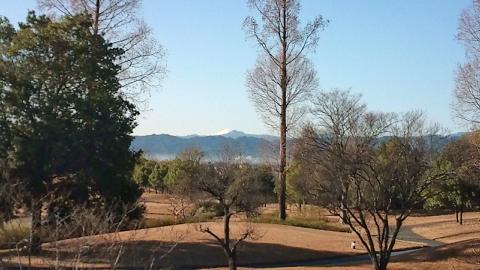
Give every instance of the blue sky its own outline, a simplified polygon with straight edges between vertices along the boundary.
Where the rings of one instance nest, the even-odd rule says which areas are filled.
[[[413,109],[423,109],[432,121],[438,122],[453,132],[466,129],[451,114],[452,93],[454,86],[454,74],[457,64],[463,61],[464,51],[455,38],[460,11],[469,6],[471,0],[362,0],[303,0],[301,18],[304,23],[319,14],[330,20],[330,24],[322,34],[316,52],[311,55],[319,76],[321,89],[342,88],[361,94],[371,110],[401,112]],[[153,89],[148,110],[142,113],[135,134],[167,133],[176,135],[197,134],[210,134],[225,128],[236,129],[251,133],[270,133],[274,132],[265,127],[248,99],[245,86],[245,72],[254,65],[258,50],[252,40],[246,40],[242,27],[243,19],[251,13],[244,0],[144,0],[142,13],[146,21],[153,29],[156,39],[166,48],[169,74],[160,89]],[[35,0],[0,0],[0,13],[15,22],[24,18],[28,9],[36,8]]]

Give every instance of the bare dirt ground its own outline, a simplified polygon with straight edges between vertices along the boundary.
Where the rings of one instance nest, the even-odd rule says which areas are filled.
[[[169,247],[175,244],[176,246],[171,253],[164,257],[162,265],[185,268],[202,267],[217,267],[226,264],[223,252],[211,236],[198,231],[199,224],[183,224],[178,225],[140,230],[135,232],[122,232],[117,235],[103,235],[66,240],[51,244],[44,245],[45,249],[55,253],[55,247],[64,253],[69,251],[72,255],[85,246],[93,247],[101,245],[106,247],[114,243],[120,243],[125,246],[125,252],[118,265],[131,266],[147,265],[153,255],[160,256],[168,252]],[[247,241],[239,247],[238,263],[243,265],[281,263],[297,261],[305,261],[365,253],[363,249],[350,250],[350,242],[355,239],[354,235],[347,233],[334,232],[272,224],[254,224],[255,231],[259,239]],[[232,226],[233,235],[238,235],[249,223],[235,222]],[[215,233],[220,233],[222,229],[221,224],[216,222],[201,224],[210,227]],[[417,245],[406,242],[399,242],[396,248],[409,248]],[[105,255],[97,249],[93,253],[88,255],[89,259],[87,263],[92,264],[95,260],[95,253]],[[62,258],[70,257],[63,253]],[[98,258],[98,263],[102,262],[102,258]]]
[[[409,227],[413,232],[426,238],[438,241],[444,243],[452,243],[469,239],[480,238],[480,212],[468,212],[464,214],[464,225],[459,225],[455,220],[455,214],[431,216],[413,216],[407,219],[405,225]]]
[[[47,258],[33,258],[33,262],[38,265],[53,265],[57,254],[65,265],[71,265],[81,253],[82,266],[88,267],[109,265],[117,259],[120,266],[148,267],[156,257],[154,264],[158,265],[185,268],[201,267],[205,268],[222,267],[226,262],[223,252],[211,236],[198,231],[200,224],[184,224],[170,226],[73,239],[43,245],[50,254]],[[413,216],[406,220],[404,232],[399,236],[410,241],[398,241],[395,249],[402,249],[423,246],[422,242],[431,244],[455,243],[447,246],[440,246],[405,255],[395,257],[390,269],[476,269],[480,268],[471,258],[480,256],[480,240],[470,240],[480,236],[480,213],[465,213],[465,226],[455,224],[455,215],[421,216]],[[239,265],[265,265],[317,260],[356,255],[365,253],[362,247],[352,251],[349,243],[357,238],[350,233],[327,231],[273,224],[253,224],[257,238],[246,242],[239,247],[238,260]],[[148,193],[143,197],[147,210],[146,216],[150,218],[171,218],[171,199],[160,194]],[[327,269],[372,269],[368,262],[351,266],[331,266]],[[237,235],[249,224],[236,220],[232,225],[232,232]],[[208,226],[215,232],[221,232],[221,222],[208,222],[201,225]],[[274,211],[275,206],[269,206],[263,210],[266,214]],[[287,269],[318,269],[318,267],[292,267]],[[325,211],[320,213],[330,219],[334,219]],[[119,253],[118,246],[121,246],[121,256],[114,256]],[[117,249],[108,248],[117,245]],[[292,206],[289,211],[296,211]],[[458,260],[462,255],[465,260]],[[21,259],[26,263],[26,258]],[[455,268],[449,267],[455,264]]]
[[[141,201],[146,208],[145,218],[158,219],[173,218],[172,213],[174,205],[178,204],[175,198],[166,194],[150,192],[145,192],[142,196]],[[191,204],[185,207],[187,212],[193,210],[193,205]]]

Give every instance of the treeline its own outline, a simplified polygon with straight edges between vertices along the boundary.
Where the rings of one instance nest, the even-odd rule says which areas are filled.
[[[436,179],[425,193],[424,207],[428,210],[437,209],[444,209],[456,212],[456,222],[463,225],[463,215],[464,211],[475,210],[480,207],[480,154],[479,150],[480,140],[480,133],[476,131],[464,135],[458,139],[447,144],[442,151],[435,156],[432,171],[435,174],[442,173],[444,177]]]
[[[477,211],[480,207],[480,157],[478,149],[480,135],[477,130],[453,139],[448,136],[426,134],[427,138],[423,138],[425,145],[431,144],[432,148],[427,161],[428,168],[423,171],[426,184],[425,188],[421,190],[419,200],[412,206],[412,210],[421,211],[428,213],[456,213],[456,223],[463,224],[463,212],[468,211]],[[315,174],[324,173],[315,170],[319,168],[314,164],[315,156],[321,153],[319,149],[313,150],[312,144],[305,141],[312,140],[311,135],[304,133],[297,141],[287,175],[287,200],[289,204],[295,205],[300,209],[307,204],[319,204],[325,206],[329,203],[331,198],[326,197],[319,192],[312,191],[321,184],[315,181],[324,180],[328,177],[324,175],[314,177]],[[377,155],[381,155],[383,159],[391,159],[390,167],[399,161],[397,156],[387,157],[396,153],[388,152],[389,148],[399,147],[394,139],[387,139],[375,148]],[[392,197],[391,206],[394,211],[402,208],[402,198]],[[416,159],[417,166],[421,165],[422,159]],[[332,181],[339,181],[333,175]],[[444,145],[439,148],[438,144]]]
[[[221,159],[215,162],[208,162],[204,160],[204,153],[196,148],[183,150],[174,160],[154,160],[141,157],[135,166],[133,172],[133,178],[136,183],[145,190],[152,191],[158,193],[167,193],[180,196],[189,196],[193,192],[191,188],[202,176],[208,168],[226,162]],[[275,177],[272,166],[265,164],[252,164],[246,161],[242,156],[243,155],[240,151],[236,151],[235,156],[236,162],[243,164],[244,171],[255,175],[255,179],[257,190],[262,196],[264,203],[275,201]],[[224,148],[234,148],[234,146],[225,145]]]

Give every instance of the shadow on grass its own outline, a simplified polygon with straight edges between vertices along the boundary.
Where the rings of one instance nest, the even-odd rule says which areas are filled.
[[[477,265],[480,264],[480,239],[472,239],[449,244],[427,248],[401,256],[395,257],[392,261],[399,262],[407,262],[411,263],[420,262],[435,262],[452,258],[468,263]]]
[[[206,268],[227,266],[227,261],[222,249],[214,240],[205,242],[186,242],[178,243],[170,253],[168,253],[174,244],[160,241],[134,241],[123,244],[123,250],[122,254],[119,258],[118,264],[119,268],[130,269],[148,269],[152,263],[152,259],[156,258],[153,264],[155,269],[161,268],[184,269]],[[278,244],[245,242],[238,247],[237,260],[238,266],[253,267],[270,267],[290,265],[302,265],[302,262],[308,263],[310,261],[345,256],[346,254],[334,252],[313,250],[305,248],[293,247]],[[109,246],[105,245],[100,245],[82,254],[81,262],[90,269],[96,265],[100,268],[108,268],[115,260],[117,252],[107,252]],[[67,251],[63,250],[58,252],[58,256],[63,261],[74,260],[77,254],[72,251]],[[54,262],[57,253],[54,250],[42,251],[42,258],[47,258]],[[65,263],[64,268],[74,267]],[[38,266],[47,267],[52,265],[36,265]]]

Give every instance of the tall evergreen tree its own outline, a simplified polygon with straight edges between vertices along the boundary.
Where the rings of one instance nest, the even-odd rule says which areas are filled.
[[[55,206],[48,209],[66,208],[75,203],[84,203],[107,206],[116,203],[135,203],[140,195],[139,187],[131,180],[131,172],[136,158],[130,147],[137,112],[134,105],[124,99],[119,91],[120,85],[117,77],[120,67],[114,63],[124,52],[115,48],[100,36],[90,33],[91,19],[85,15],[67,17],[55,22],[44,16],[38,16],[30,12],[25,23],[21,23],[18,31],[4,17],[0,24],[0,92],[3,97],[5,118],[10,134],[10,149],[6,152],[10,161],[8,177],[24,188],[23,200],[32,211],[32,251],[39,247],[39,235],[41,227],[41,207],[47,202]]]

